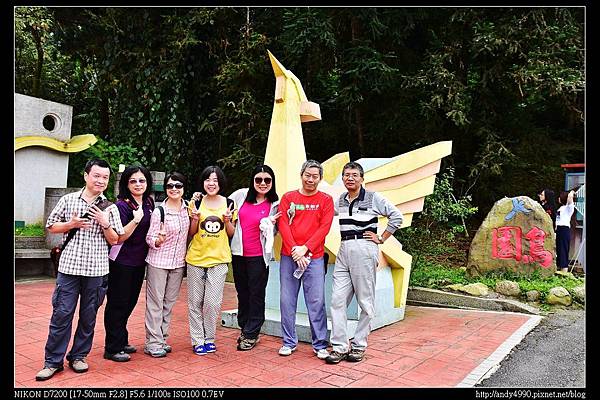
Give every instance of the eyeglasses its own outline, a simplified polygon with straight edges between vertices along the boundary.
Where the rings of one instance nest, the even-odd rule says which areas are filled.
[[[259,177],[255,177],[254,180],[255,184],[260,184],[263,182],[268,185],[272,183],[272,178],[270,177],[264,177],[266,178]]]
[[[184,187],[185,186],[181,183],[167,183],[166,186],[167,189],[175,189],[173,188],[180,189]]]
[[[129,182],[129,184],[137,184],[135,183],[145,184],[147,182],[146,179],[131,179],[127,182]]]

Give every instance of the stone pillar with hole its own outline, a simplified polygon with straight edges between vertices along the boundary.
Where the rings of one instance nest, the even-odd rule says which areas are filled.
[[[68,153],[53,150],[43,146],[31,145],[15,151],[14,164],[14,221],[24,221],[24,224],[45,223],[44,218],[45,187],[63,188],[67,187],[67,178],[69,157]],[[62,104],[20,94],[14,93],[14,131],[15,139],[22,137],[32,137],[56,139],[61,142],[67,142],[71,137],[72,106]]]
[[[87,149],[97,141],[94,135],[88,134],[71,137],[71,128],[73,112],[72,106],[15,93],[14,98],[14,135],[15,139],[14,172],[14,215],[15,227],[40,223],[44,227],[49,213],[61,196],[80,188],[67,188],[69,154]],[[46,237],[19,237],[15,242],[15,276],[42,275],[55,275],[49,259],[49,249],[62,241],[62,235],[46,235]]]

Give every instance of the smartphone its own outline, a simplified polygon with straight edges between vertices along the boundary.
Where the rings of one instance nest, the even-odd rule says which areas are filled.
[[[133,210],[137,210],[139,207],[139,205],[135,202],[131,201],[131,199],[127,198],[124,199],[124,200],[129,207]]]
[[[111,205],[113,204],[112,202],[106,199],[105,199],[97,202],[96,205],[99,209],[103,211]]]
[[[202,200],[202,195],[200,195],[200,198],[196,200],[195,201],[195,206],[196,210],[199,210]]]

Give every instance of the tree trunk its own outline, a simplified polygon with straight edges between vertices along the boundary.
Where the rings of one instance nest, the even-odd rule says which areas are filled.
[[[103,91],[100,95],[99,113],[100,125],[100,135],[108,141],[110,137],[110,118],[109,103],[108,96]]]
[[[361,108],[358,104],[355,108],[356,131],[357,135],[357,140],[359,152],[359,158],[365,157],[364,138],[364,132],[363,113]]]
[[[364,130],[363,115],[362,108],[360,104],[355,104],[354,106],[355,116],[357,141],[359,154],[359,159],[365,155],[364,146]],[[356,16],[352,16],[351,21],[351,31],[352,43],[359,38],[360,32],[360,27],[358,18]],[[353,84],[358,87],[359,83],[355,77]]]
[[[41,41],[41,37],[39,33],[35,28],[36,27],[31,27],[31,31],[34,41],[37,53],[37,59],[36,66],[33,79],[32,97],[41,97],[41,80],[44,57],[44,53],[43,48]]]

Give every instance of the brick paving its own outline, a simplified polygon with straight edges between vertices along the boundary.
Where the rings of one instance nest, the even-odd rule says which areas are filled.
[[[174,309],[169,343],[174,350],[167,357],[155,359],[143,353],[144,335],[145,287],[142,291],[138,304],[128,323],[130,343],[139,349],[130,362],[118,363],[103,359],[104,330],[103,323],[104,305],[99,311],[92,350],[87,359],[91,369],[85,374],[77,374],[67,367],[48,381],[35,382],[35,374],[43,367],[44,349],[52,309],[50,302],[55,280],[15,283],[15,332],[14,388],[54,387],[84,388],[121,387],[308,387],[440,387],[473,386],[484,374],[501,360],[539,321],[540,317],[516,313],[407,306],[404,320],[371,332],[365,359],[358,363],[342,362],[337,365],[329,365],[316,358],[309,343],[300,342],[297,351],[288,357],[278,356],[277,351],[281,345],[281,337],[262,335],[259,343],[252,351],[236,351],[237,330],[218,326],[216,340],[217,352],[203,356],[192,354],[188,323],[186,279]],[[237,307],[236,293],[233,283],[225,283],[223,310]],[[77,328],[74,320],[73,331]]]

